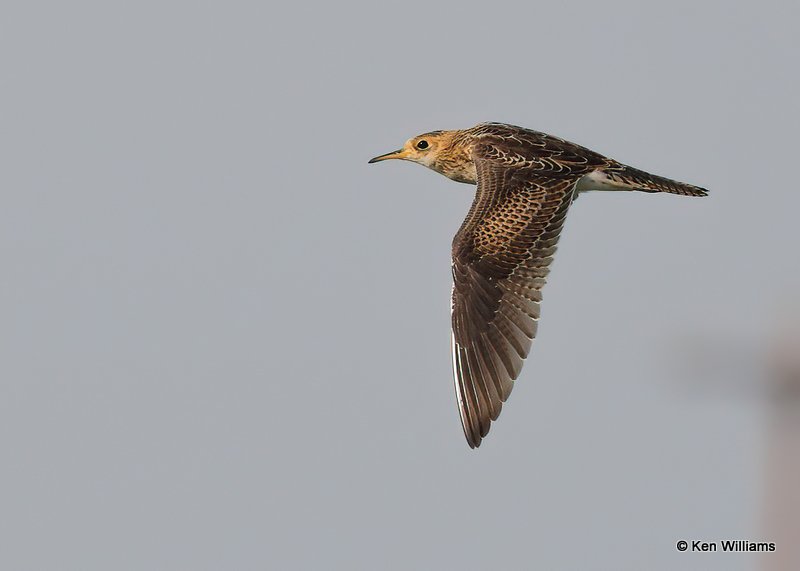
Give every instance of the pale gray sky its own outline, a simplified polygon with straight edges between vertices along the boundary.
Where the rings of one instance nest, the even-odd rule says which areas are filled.
[[[795,3],[394,3],[161,2],[6,2],[1,10],[0,215],[0,391],[0,568],[17,571],[345,569],[514,569],[747,570],[757,562],[748,555],[677,553],[676,540],[758,539],[765,410],[745,399],[696,398],[685,386],[682,340],[724,332],[745,346],[760,346],[783,300],[799,285],[796,176],[798,13]],[[421,131],[467,127],[486,120],[511,122],[565,137],[639,168],[707,187],[709,199],[624,193],[581,196],[570,213],[544,299],[538,340],[504,413],[479,451],[469,451],[461,432],[451,384],[449,345],[450,242],[471,202],[472,190],[410,163],[365,163]]]

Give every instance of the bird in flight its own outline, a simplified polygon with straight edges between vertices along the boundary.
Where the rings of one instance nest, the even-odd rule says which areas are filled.
[[[690,196],[707,196],[706,189],[654,175],[618,162],[576,144],[541,132],[501,123],[483,123],[469,129],[428,132],[408,140],[401,149],[370,159],[369,164],[394,158],[419,163],[458,182],[477,185],[474,201],[452,244],[451,348],[457,403],[465,436],[471,449],[479,446],[512,390],[537,331],[543,288],[569,206],[579,193],[593,190],[659,192]]]

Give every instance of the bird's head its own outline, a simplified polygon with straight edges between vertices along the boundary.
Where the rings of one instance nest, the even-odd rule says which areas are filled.
[[[390,159],[398,159],[410,161],[418,163],[433,169],[440,152],[444,149],[447,148],[452,138],[452,132],[444,131],[434,131],[419,135],[408,140],[401,149],[394,151],[372,158],[368,163],[373,163]]]

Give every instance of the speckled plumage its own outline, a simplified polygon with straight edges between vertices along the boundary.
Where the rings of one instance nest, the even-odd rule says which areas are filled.
[[[466,130],[429,132],[409,140],[402,150],[377,157],[370,162],[394,158],[415,161],[460,182],[477,184],[475,199],[453,242],[452,257],[453,290],[452,299],[452,352],[456,394],[464,432],[470,447],[479,446],[512,390],[537,331],[543,288],[569,206],[579,192],[591,190],[633,190],[705,197],[707,190],[661,177],[622,164],[576,144],[546,134],[506,124],[485,123]]]

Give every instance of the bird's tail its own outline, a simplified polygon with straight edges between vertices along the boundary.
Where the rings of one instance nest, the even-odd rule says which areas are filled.
[[[606,179],[602,182],[608,185],[626,189],[653,193],[660,192],[691,196],[705,196],[709,193],[707,189],[652,174],[623,164],[617,164],[602,170],[602,176]]]

